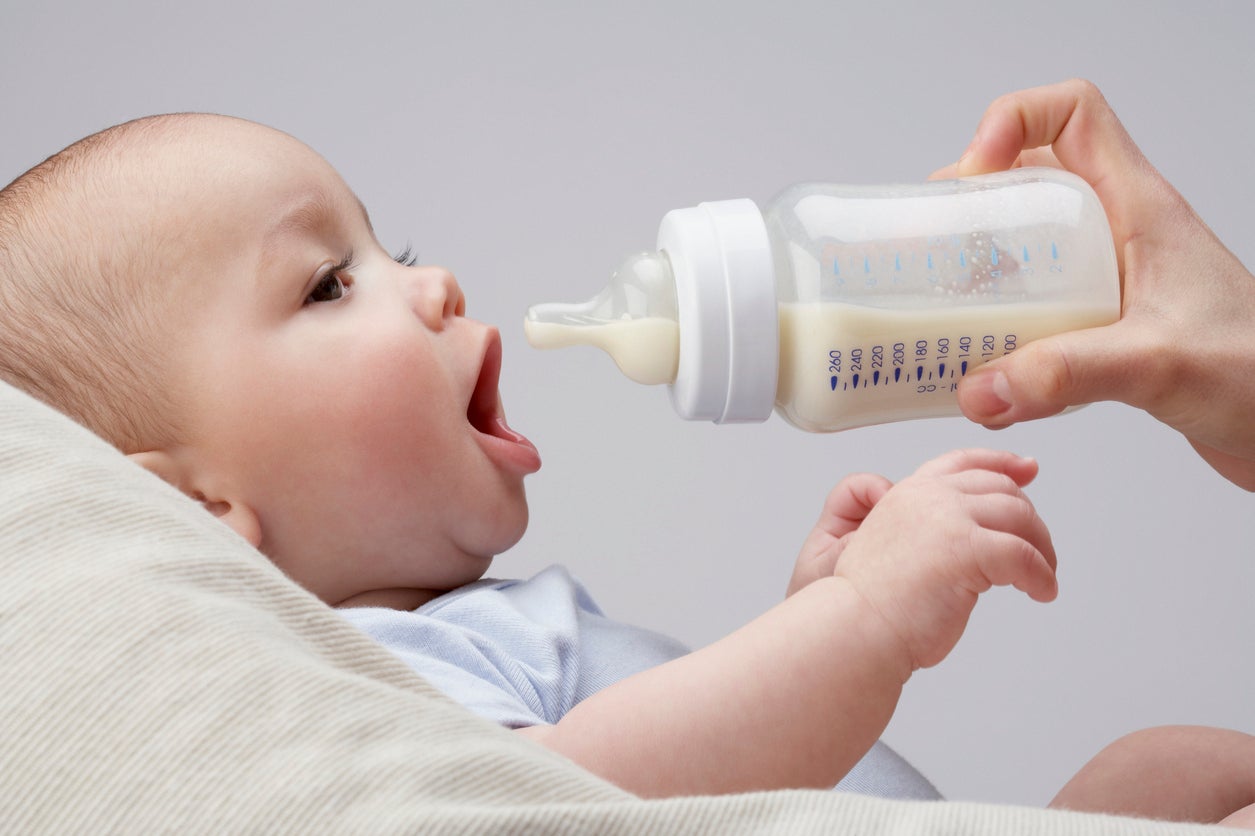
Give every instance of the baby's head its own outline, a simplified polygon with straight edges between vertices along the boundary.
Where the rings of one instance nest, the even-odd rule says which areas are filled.
[[[71,415],[221,517],[306,588],[333,605],[351,602],[409,606],[482,576],[493,556],[518,541],[528,520],[522,478],[540,465],[534,447],[505,424],[496,390],[502,350],[496,330],[465,318],[462,292],[449,272],[393,259],[377,242],[363,206],[326,160],[288,135],[241,119],[191,114],[148,118],[116,127],[75,144],[0,190],[0,276],[7,300],[0,308],[0,376]]]

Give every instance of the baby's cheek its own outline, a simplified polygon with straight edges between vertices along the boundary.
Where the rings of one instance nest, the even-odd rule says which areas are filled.
[[[430,361],[411,347],[407,350],[376,352],[358,364],[351,380],[345,380],[329,419],[344,434],[350,436],[373,466],[387,468],[403,461],[412,467],[448,449],[454,443],[449,435],[465,408]]]

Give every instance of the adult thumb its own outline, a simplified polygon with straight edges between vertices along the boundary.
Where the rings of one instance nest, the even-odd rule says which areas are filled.
[[[989,427],[1000,427],[1057,414],[1068,407],[1103,400],[1124,400],[1135,392],[1130,380],[1129,352],[1120,350],[1119,323],[1109,326],[1065,333],[1040,339],[1026,344],[1009,355],[978,367],[961,380],[957,399],[965,417]]]

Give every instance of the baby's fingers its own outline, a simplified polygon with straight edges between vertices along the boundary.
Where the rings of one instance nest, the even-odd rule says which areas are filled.
[[[873,474],[863,473],[846,476],[834,487],[827,497],[816,528],[834,538],[840,538],[857,529],[874,507],[893,485],[887,478]]]
[[[1049,602],[1057,596],[1058,590],[1053,547],[1047,543],[1047,551],[1043,552],[1031,541],[1010,533],[989,528],[979,528],[974,531],[972,544],[982,573],[989,584],[1000,586],[1014,586],[1038,602]]]
[[[1009,534],[1026,542],[1042,555],[1052,570],[1058,565],[1050,531],[1026,496],[991,494],[970,499],[969,511],[974,522],[983,529]]]
[[[968,471],[988,471],[1009,476],[1020,488],[1028,485],[1038,474],[1038,465],[1035,459],[1020,456],[1011,452],[974,448],[952,451],[927,462],[916,471],[916,475],[928,477],[950,476]]]
[[[884,477],[872,474],[856,474],[843,478],[827,497],[818,522],[808,537],[795,564],[787,591],[788,596],[819,578],[831,575],[841,554],[848,543],[848,535],[856,531],[874,507],[892,487],[892,483]]]

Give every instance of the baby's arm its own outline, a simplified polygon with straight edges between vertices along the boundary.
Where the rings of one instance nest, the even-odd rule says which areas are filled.
[[[813,566],[829,566],[827,576],[814,578],[746,627],[701,650],[613,685],[580,703],[557,724],[522,731],[623,788],[648,796],[720,793],[770,788],[834,786],[876,741],[894,711],[902,687],[915,668],[939,662],[959,638],[978,594],[994,584],[1013,584],[1041,601],[1054,597],[1054,556],[1048,533],[1020,488],[1037,471],[1033,462],[1005,453],[962,451],[932,461],[895,487],[863,477],[836,490],[802,556]]]

